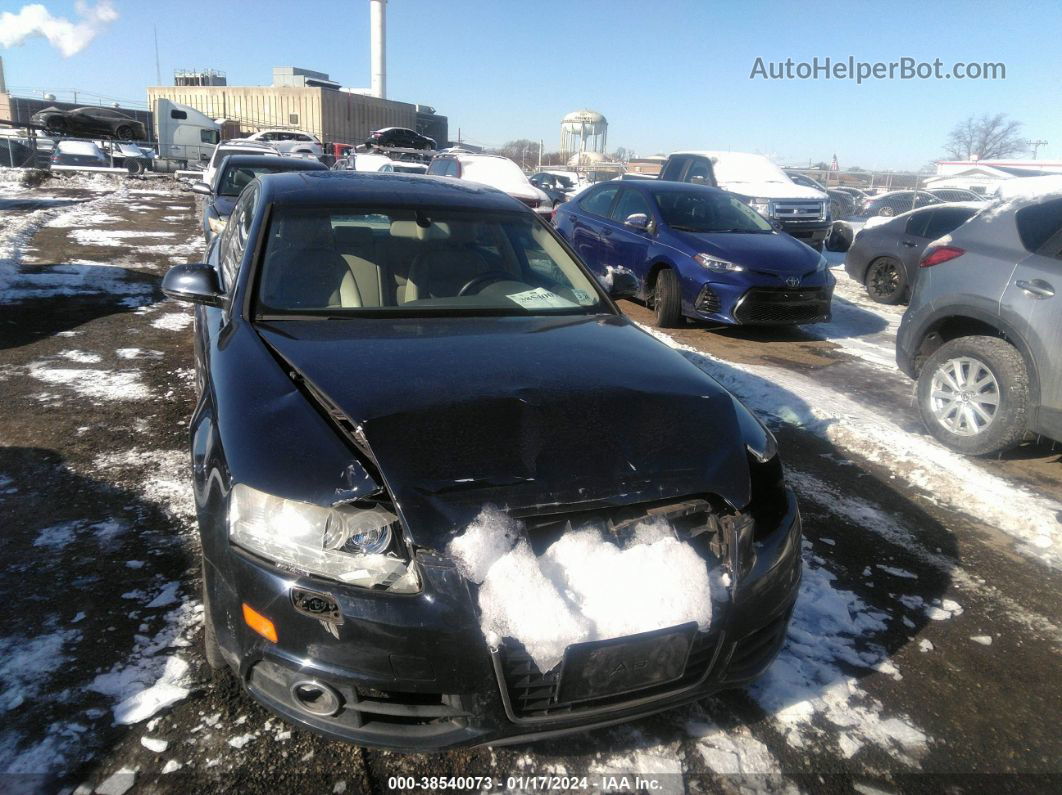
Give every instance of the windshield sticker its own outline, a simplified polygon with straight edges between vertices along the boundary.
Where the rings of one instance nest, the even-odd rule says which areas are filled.
[[[576,306],[573,303],[543,288],[536,288],[524,292],[506,295],[510,300],[527,309],[548,308],[562,308]]]
[[[587,306],[594,303],[594,298],[585,291],[578,288],[573,288],[571,291],[573,296],[580,305]]]

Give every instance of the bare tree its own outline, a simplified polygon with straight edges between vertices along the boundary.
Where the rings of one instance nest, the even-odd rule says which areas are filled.
[[[1027,146],[1020,134],[1021,122],[1008,120],[1005,114],[990,116],[986,114],[979,117],[971,116],[954,127],[950,133],[944,148],[949,157],[956,160],[983,160],[1005,158],[1026,152]]]
[[[633,153],[624,147],[619,147],[608,157],[615,162],[627,162],[631,157]]]

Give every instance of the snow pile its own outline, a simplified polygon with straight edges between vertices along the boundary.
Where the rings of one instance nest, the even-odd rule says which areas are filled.
[[[178,312],[171,312],[164,315],[153,321],[151,325],[156,328],[172,331],[180,331],[192,324],[193,320],[192,313],[180,311]]]
[[[188,662],[175,654],[165,652],[170,648],[187,646],[191,643],[187,636],[194,632],[200,620],[202,605],[185,602],[165,615],[165,626],[152,638],[138,635],[136,645],[126,663],[118,663],[111,671],[97,675],[86,689],[108,696],[116,702],[113,711],[115,724],[132,724],[146,720],[161,710],[184,698],[189,694],[192,683]]]
[[[570,644],[620,637],[695,621],[703,630],[711,623],[712,605],[707,564],[690,545],[680,541],[664,521],[639,524],[623,548],[605,536],[601,529],[592,525],[567,533],[537,558],[519,523],[493,507],[486,507],[461,535],[447,547],[464,577],[479,585],[480,626],[488,643],[496,647],[504,637],[520,641],[541,672],[547,672],[560,662]]]
[[[864,459],[886,465],[906,482],[930,495],[936,502],[1000,530],[1016,539],[1018,550],[1055,568],[1062,567],[1062,503],[993,475],[968,458],[947,449],[927,435],[910,432],[893,419],[807,376],[778,367],[730,363],[683,344],[663,333],[642,326],[649,333],[675,349],[762,416],[801,427]],[[1013,509],[1015,503],[1023,506],[1019,512]]]

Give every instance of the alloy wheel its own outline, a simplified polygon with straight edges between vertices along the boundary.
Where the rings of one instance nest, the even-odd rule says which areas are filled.
[[[873,270],[869,281],[869,285],[872,292],[879,297],[889,297],[895,294],[900,285],[900,275],[896,263],[889,261],[880,262]]]
[[[961,436],[975,436],[985,431],[993,422],[1000,407],[1001,395],[996,377],[984,363],[974,358],[964,356],[946,360],[939,365],[932,376],[930,395],[930,407],[934,417],[949,432]]]

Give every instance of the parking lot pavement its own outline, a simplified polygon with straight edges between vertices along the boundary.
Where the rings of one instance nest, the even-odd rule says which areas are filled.
[[[920,431],[909,384],[890,367],[890,348],[901,309],[872,305],[841,275],[834,323],[793,331],[714,330],[690,325],[661,335],[772,423],[805,515],[805,578],[785,650],[758,684],[632,724],[533,745],[406,756],[347,746],[289,727],[246,698],[230,676],[211,675],[202,659],[196,531],[187,479],[184,431],[194,403],[189,311],[162,298],[157,283],[169,265],[199,259],[202,246],[193,196],[164,179],[6,190],[0,199],[21,202],[4,213],[0,236],[0,371],[4,408],[0,416],[0,599],[0,768],[14,787],[99,786],[118,792],[126,783],[153,790],[387,792],[392,776],[587,775],[593,787],[607,775],[651,776],[667,791],[848,787],[869,782],[895,787],[936,786],[971,773],[1021,773],[1014,786],[1054,785],[1062,755],[1055,717],[1062,706],[1058,685],[1061,612],[1058,597],[1062,461],[1048,446],[1024,448],[998,461],[968,461],[941,450]],[[650,319],[644,307],[625,302],[623,309],[641,324]]]

